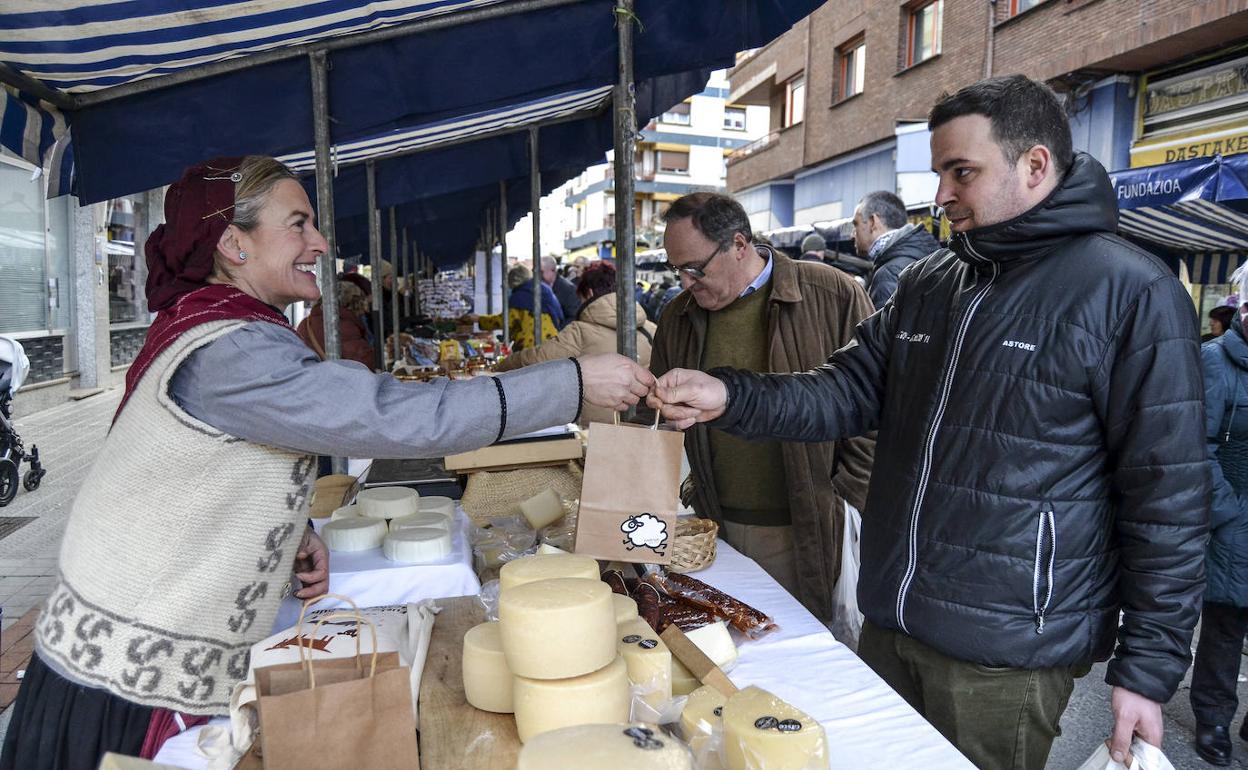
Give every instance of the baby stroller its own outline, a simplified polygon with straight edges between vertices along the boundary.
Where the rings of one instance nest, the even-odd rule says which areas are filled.
[[[16,432],[12,423],[11,406],[12,398],[24,380],[29,368],[29,362],[20,343],[12,339],[0,336],[0,507],[8,505],[17,494],[21,462],[28,461],[30,468],[20,480],[27,491],[33,491],[38,488],[46,472],[40,463],[37,447],[32,446],[30,453],[25,452],[21,438]]]

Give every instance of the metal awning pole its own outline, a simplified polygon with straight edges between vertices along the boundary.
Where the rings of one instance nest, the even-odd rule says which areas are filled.
[[[366,166],[368,205],[369,239],[369,259],[371,267],[371,306],[370,319],[374,337],[375,369],[384,370],[384,348],[381,275],[380,263],[381,259],[381,242],[380,213],[377,208],[376,192],[375,163],[370,160]]]
[[[401,277],[399,271],[406,259],[407,245],[405,241],[401,241],[396,245],[394,271],[394,277],[391,287],[391,295],[392,323],[395,334],[394,339],[394,360],[399,363],[402,359],[402,348],[399,338],[401,330],[400,322],[401,316],[401,299],[399,291]]]
[[[403,228],[404,255],[403,260],[403,272],[402,317],[411,318],[411,288],[412,278],[415,272],[415,255],[408,237],[408,228]]]
[[[617,281],[617,350],[622,355],[637,361],[636,338],[636,306],[634,292],[636,278],[634,209],[636,128],[633,65],[633,0],[617,0],[616,14],[618,42],[618,78],[614,88],[615,128],[614,156],[615,212],[615,242]]]
[[[485,289],[485,314],[492,315],[494,310],[492,290],[493,276],[493,251],[498,225],[496,209],[491,208],[489,216],[485,240],[485,258],[483,282]],[[480,311],[474,308],[475,313]]]
[[[501,322],[504,344],[510,344],[510,304],[508,278],[508,261],[506,235],[508,227],[507,186],[506,180],[500,180],[499,185],[500,207],[500,259],[501,311]]]
[[[423,258],[419,250],[418,243],[413,240],[411,247],[417,267],[414,272],[413,282],[410,288],[412,296],[412,311],[414,315],[418,315],[422,314],[422,308],[420,288],[420,281],[424,276],[423,270],[418,266],[422,263]]]
[[[542,343],[542,291],[540,236],[540,194],[539,129],[535,126],[529,128],[530,172],[530,200],[532,221],[533,287],[534,347],[540,347]]]
[[[400,359],[400,344],[398,334],[398,315],[397,306],[393,300],[395,287],[397,287],[397,278],[396,274],[399,248],[395,206],[389,209],[390,256],[392,271],[391,300],[391,318],[390,318],[393,340],[392,352],[394,362],[397,363]]]
[[[319,257],[317,270],[320,286],[324,329],[323,344],[326,360],[339,359],[341,353],[336,267],[336,244],[330,144],[331,138],[328,99],[328,65],[326,51],[313,52],[309,57],[313,106],[316,165],[316,183],[318,203],[318,221],[321,232],[327,243],[327,250]],[[346,459],[342,457],[331,457],[331,471],[336,474],[346,473]]]

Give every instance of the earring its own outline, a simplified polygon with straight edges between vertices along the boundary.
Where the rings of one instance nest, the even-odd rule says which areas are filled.
[[[240,261],[244,261],[246,260],[248,255],[245,251],[240,251],[239,254],[239,259]]]

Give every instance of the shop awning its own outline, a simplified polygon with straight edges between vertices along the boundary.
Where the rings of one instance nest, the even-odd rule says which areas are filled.
[[[1248,154],[1226,157],[1215,157],[1120,171],[1110,174],[1120,210],[1119,230],[1127,236],[1171,251],[1188,254],[1248,253]]]

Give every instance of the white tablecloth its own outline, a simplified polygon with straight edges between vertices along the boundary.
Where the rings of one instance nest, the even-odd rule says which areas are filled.
[[[737,686],[757,685],[792,703],[822,723],[827,731],[832,770],[911,767],[935,770],[974,768],[968,761],[851,651],[839,643],[823,625],[754,562],[720,540],[714,566],[695,574],[698,578],[769,614],[779,624],[779,630],[757,641],[744,641],[738,636],[739,660],[729,675]],[[369,562],[361,560],[340,584],[334,581],[345,560],[336,560],[330,587],[348,586],[347,594],[361,599],[361,606],[415,600],[400,597],[396,591],[423,591],[428,567],[386,568],[384,573],[364,570]],[[200,770],[206,762],[195,750],[198,727],[169,740],[155,761]],[[475,593],[476,589],[420,594],[420,598]],[[408,569],[416,572],[402,577],[401,588],[387,585]],[[213,724],[228,724],[223,718]]]

